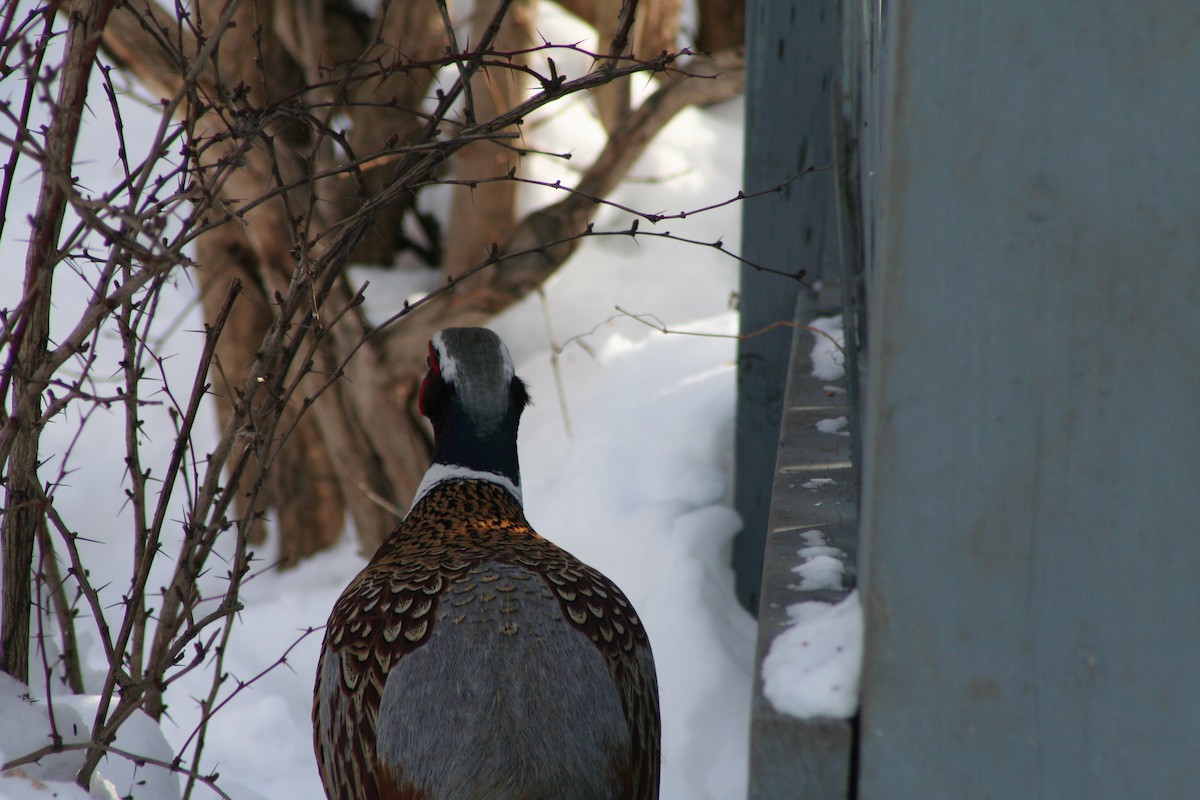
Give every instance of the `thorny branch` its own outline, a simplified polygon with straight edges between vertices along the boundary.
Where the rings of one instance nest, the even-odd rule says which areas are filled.
[[[56,100],[49,102],[54,14],[44,5],[20,19],[11,3],[0,16],[0,81],[15,73],[27,78],[18,103],[0,105],[1,139],[10,149],[0,188],[0,210],[10,211],[18,165],[35,165],[43,180],[22,295],[0,315],[4,369],[0,377],[0,471],[4,479],[5,574],[29,578],[31,561],[9,546],[8,527],[38,534],[40,592],[53,606],[36,630],[46,694],[57,688],[48,640],[58,638],[71,691],[93,690],[100,698],[86,743],[54,743],[3,765],[3,769],[32,763],[50,752],[87,751],[77,779],[84,786],[105,753],[157,765],[187,776],[187,793],[204,784],[223,797],[216,775],[201,769],[209,720],[265,672],[228,688],[224,660],[254,556],[249,536],[261,517],[256,505],[308,419],[332,395],[345,406],[349,374],[360,391],[377,363],[386,363],[392,336],[455,317],[486,314],[538,287],[582,239],[599,236],[657,237],[713,248],[747,264],[719,242],[701,242],[662,231],[594,229],[589,214],[604,202],[651,224],[689,216],[783,188],[789,183],[677,214],[643,212],[605,199],[649,141],[681,107],[731,97],[742,89],[741,63],[730,55],[709,63],[685,51],[641,61],[626,54],[637,3],[622,2],[614,39],[601,51],[550,43],[504,51],[494,46],[513,0],[499,1],[478,40],[461,48],[447,7],[437,6],[433,29],[449,46],[406,57],[365,40],[332,62],[295,64],[277,50],[247,2],[199,2],[171,14],[152,3],[73,0],[60,5],[67,26]],[[435,290],[374,328],[361,316],[362,291],[349,291],[342,271],[383,218],[431,185],[532,182],[566,193],[562,200],[520,222],[509,237]],[[545,106],[643,72],[657,76],[662,85],[632,112],[576,186],[532,181],[513,171],[493,177],[447,178],[445,167],[462,148],[483,144],[522,154],[536,150],[514,131]],[[108,588],[91,570],[87,546],[106,536],[67,514],[56,496],[66,491],[74,444],[58,454],[40,453],[38,434],[54,419],[84,426],[113,407],[123,426],[122,481],[133,557],[127,582]],[[161,115],[143,154],[131,153],[119,87],[104,65],[100,83],[117,138],[119,176],[103,191],[86,191],[71,174],[89,73],[100,45],[117,67],[162,96]],[[173,385],[155,339],[163,294],[172,280],[205,280],[201,252],[212,243],[252,264],[209,298],[201,351],[183,391]],[[173,762],[159,762],[112,747],[120,727],[137,710],[164,714],[170,687],[197,669],[212,674],[196,728]],[[533,93],[494,114],[479,114],[471,78],[500,70],[532,81]],[[457,77],[425,107],[370,92],[398,81],[425,86],[442,67],[453,67]],[[342,130],[339,116],[397,113],[411,125],[405,135],[363,144],[364,124]],[[82,686],[74,627],[87,625],[109,666],[100,686]],[[87,288],[80,314],[49,333],[49,308],[61,276]],[[208,452],[196,436],[204,405],[221,392],[231,408]],[[165,461],[146,450],[146,417],[153,412],[168,415],[175,434]],[[561,51],[592,58],[592,70],[570,78],[549,57]],[[229,342],[251,330],[251,360],[241,369],[227,357]],[[241,316],[250,307],[265,309],[266,323],[246,329]],[[376,393],[394,405],[406,387],[395,379]],[[39,103],[55,112],[54,122],[42,133],[34,123]],[[10,631],[28,643],[31,631],[5,619],[5,657]],[[396,496],[366,479],[360,483],[385,503]],[[51,457],[58,462],[57,476],[43,481],[38,470]],[[769,265],[750,265],[797,281],[803,276]],[[120,352],[115,367],[107,361],[106,340]],[[534,56],[546,56],[547,68],[529,66]],[[271,666],[284,665],[299,640]],[[219,578],[214,555],[228,559]]]
[[[0,623],[0,668],[22,681],[28,681],[31,586],[30,580],[34,543],[45,511],[35,498],[40,488],[38,475],[41,428],[39,421],[46,381],[37,377],[47,356],[52,298],[52,279],[58,259],[57,246],[65,209],[72,162],[80,128],[92,61],[113,0],[90,3],[84,11],[72,17],[54,114],[46,135],[46,155],[25,267],[23,314],[19,312],[12,328],[15,347],[10,348],[0,384],[0,398],[6,395],[10,380],[15,391],[3,432],[11,444],[7,449],[7,507],[0,529],[4,544],[3,614]]]

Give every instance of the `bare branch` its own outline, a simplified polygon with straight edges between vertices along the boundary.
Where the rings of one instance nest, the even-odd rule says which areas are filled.
[[[73,693],[81,694],[85,691],[80,660],[80,653],[75,628],[76,611],[73,603],[66,598],[66,581],[59,570],[57,557],[45,518],[43,518],[38,534],[38,545],[40,557],[38,579],[50,598],[61,644],[61,655],[64,682]],[[44,640],[40,648],[45,652]]]
[[[221,789],[217,783],[219,775],[215,773],[203,774],[195,770],[185,768],[175,761],[170,762],[121,749],[108,744],[98,744],[93,742],[69,743],[62,742],[47,745],[35,751],[0,764],[0,772],[5,772],[27,764],[36,763],[47,756],[57,753],[78,751],[99,748],[103,753],[119,756],[137,764],[156,766],[187,777],[204,784],[223,800],[233,800],[233,798]]]
[[[44,510],[36,498],[40,491],[37,475],[40,432],[40,394],[45,383],[30,379],[42,368],[48,342],[53,268],[57,260],[56,245],[66,205],[66,188],[71,182],[71,169],[91,67],[100,36],[113,0],[96,0],[71,18],[56,111],[47,136],[47,152],[32,239],[26,259],[25,294],[30,298],[27,313],[13,326],[16,343],[5,372],[13,378],[14,397],[6,429],[13,427],[12,451],[8,461],[8,508],[1,525],[4,544],[4,603],[0,641],[0,668],[19,680],[28,682],[30,623],[30,572],[34,543]]]
[[[186,792],[217,780],[203,769],[209,721],[262,675],[230,685],[224,660],[254,561],[249,542],[268,511],[275,509],[285,565],[328,544],[350,514],[366,548],[387,533],[425,468],[429,441],[411,406],[421,346],[407,346],[443,325],[479,322],[537,288],[585,237],[648,236],[684,241],[667,231],[595,230],[589,219],[655,134],[687,104],[713,102],[741,91],[740,61],[724,57],[714,66],[685,52],[641,61],[625,53],[636,4],[625,3],[609,52],[505,38],[529,2],[504,0],[478,5],[483,20],[465,41],[444,4],[384,3],[377,18],[333,13],[340,3],[296,4],[262,16],[262,3],[208,0],[167,9],[147,0],[119,3],[90,39],[164,100],[145,154],[131,155],[124,101],[106,66],[99,87],[118,142],[118,178],[94,195],[73,183],[59,128],[40,139],[26,132],[34,105],[47,101],[47,71],[33,66],[23,105],[0,106],[12,142],[0,203],[8,203],[13,165],[37,164],[57,218],[69,206],[78,221],[36,231],[21,299],[0,318],[0,347],[11,350],[0,383],[0,462],[31,479],[27,502],[5,508],[5,526],[26,508],[42,523],[42,591],[53,605],[69,677],[74,623],[93,626],[108,666],[78,781],[85,783],[127,719],[140,708],[158,718],[182,681],[207,676],[197,728],[169,768],[188,776]],[[515,216],[456,255],[416,197],[434,184],[463,186],[462,195],[514,191],[522,157],[536,148],[525,139],[525,119],[548,105],[635,74],[654,74],[661,86],[637,111],[624,117],[596,162],[583,170],[578,184],[541,183],[564,193],[559,201],[517,223]],[[133,553],[127,584],[108,589],[90,577],[81,541],[54,494],[66,492],[74,448],[88,419],[115,403],[123,414],[126,506]],[[377,328],[370,325],[343,268],[365,257],[385,263],[417,249],[449,271],[447,283]],[[200,285],[206,321],[204,344],[188,386],[171,387],[158,335],[159,297],[170,278],[183,275]],[[76,408],[82,422],[50,482],[38,481],[35,428]],[[82,282],[84,311],[51,341],[43,319],[56,267]],[[168,414],[175,438],[161,464],[144,445],[143,420],[153,413]],[[195,434],[202,408],[215,394],[223,405],[216,443],[199,452]],[[48,15],[20,18],[9,4],[0,15],[0,30],[26,39],[50,24]],[[38,616],[44,674],[56,674],[50,617]],[[560,51],[591,56],[592,70],[568,76],[554,60]],[[69,26],[103,3],[68,0],[58,6]],[[102,376],[99,346],[115,338],[122,361]],[[33,65],[42,51],[0,43],[0,65],[19,55]],[[609,203],[644,221],[657,222],[704,212],[651,213]],[[93,59],[72,40],[67,60],[83,77]],[[83,107],[79,84],[59,97],[56,114]],[[488,154],[494,164],[466,170],[463,154]],[[435,70],[450,66],[446,91],[430,90]],[[481,228],[468,212],[458,211],[453,224]],[[738,259],[718,242],[697,242]],[[54,550],[67,566],[55,576]],[[164,588],[149,584],[165,567]],[[533,55],[545,58],[546,68],[529,66]],[[28,342],[38,358],[22,357]],[[462,245],[461,227],[448,235]]]

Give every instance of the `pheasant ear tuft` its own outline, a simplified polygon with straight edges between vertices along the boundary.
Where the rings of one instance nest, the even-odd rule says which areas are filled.
[[[514,376],[511,385],[511,392],[514,406],[519,410],[522,410],[533,405],[532,399],[525,381],[518,377]]]

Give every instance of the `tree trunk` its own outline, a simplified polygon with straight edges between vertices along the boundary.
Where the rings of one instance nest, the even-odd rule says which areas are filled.
[[[411,1],[388,3],[386,15],[371,28],[345,21],[353,11],[343,4],[278,4],[271,15],[266,2],[244,4],[236,26],[222,36],[221,49],[230,63],[244,63],[244,54],[259,48],[262,70],[242,70],[239,77],[250,86],[246,110],[216,103],[197,129],[197,141],[216,141],[248,114],[302,91],[304,86],[328,81],[317,64],[337,63],[340,83],[309,92],[311,102],[328,104],[323,124],[329,124],[335,108],[343,110],[352,122],[338,149],[310,123],[284,122],[269,129],[267,144],[231,137],[227,146],[204,148],[200,168],[213,172],[237,159],[239,164],[214,191],[231,203],[256,198],[295,182],[304,188],[280,193],[246,213],[246,226],[224,225],[200,236],[197,252],[207,317],[211,319],[231,282],[239,278],[248,289],[230,320],[231,334],[222,338],[218,353],[225,375],[213,377],[220,421],[227,424],[236,401],[229,388],[239,385],[256,356],[254,349],[274,316],[273,297],[285,291],[310,242],[348,216],[386,181],[387,169],[361,170],[318,181],[310,177],[356,156],[380,151],[391,139],[402,143],[416,136],[422,121],[408,110],[418,105],[433,71],[394,72],[382,79],[362,80],[355,75],[388,67],[398,54],[382,41],[399,42],[408,58],[432,59],[444,42],[432,3]],[[376,437],[377,424],[356,417],[339,386],[314,401],[312,412],[301,417],[299,405],[286,407],[280,430],[291,432],[279,455],[280,467],[268,472],[253,509],[244,500],[253,494],[259,469],[247,469],[237,489],[239,515],[272,513],[281,541],[280,559],[286,566],[331,545],[341,534],[348,511],[364,542],[379,542],[395,524],[396,487],[415,489],[420,474],[387,475]],[[355,250],[354,258],[379,263],[394,258],[405,213],[411,208],[410,197],[379,210],[376,224]],[[328,342],[316,355],[322,366],[332,371],[340,361]],[[265,23],[285,31],[274,48],[258,29]],[[303,384],[313,393],[321,382],[311,377]],[[364,333],[360,319],[356,333],[334,336],[344,340]],[[324,43],[317,54],[305,46],[315,40]]]
[[[634,9],[634,20],[629,43],[620,53],[630,58],[645,61],[653,60],[665,52],[674,54],[679,30],[680,0],[637,0]],[[566,0],[564,7],[594,26],[601,52],[620,37],[626,0]],[[631,108],[632,78],[622,78],[606,84],[593,92],[597,115],[608,133],[618,130]]]
[[[496,181],[479,184],[453,187],[450,217],[454,222],[455,234],[445,242],[443,271],[452,276],[487,259],[492,249],[505,241],[516,224],[516,184],[509,181]],[[503,68],[483,68],[472,78],[469,120],[485,120],[509,110],[521,100],[526,81],[522,74]],[[518,167],[520,159],[514,148],[520,144],[486,141],[464,147],[453,159],[453,176],[458,182],[501,177]],[[503,22],[495,44],[496,50],[513,52],[532,46],[535,0],[515,0]],[[479,40],[499,4],[496,0],[489,0],[476,6],[471,27],[471,40]],[[503,133],[518,133],[515,125]],[[522,64],[528,59],[513,59]]]
[[[430,181],[435,160],[404,146],[447,143],[457,132],[448,117],[435,128],[421,108],[436,66],[448,42],[435,2],[396,0],[369,26],[346,3],[289,4],[247,0],[235,8],[213,0],[202,15],[211,23],[228,7],[237,25],[223,32],[214,57],[188,67],[200,77],[190,96],[199,201],[213,203],[212,215],[233,218],[199,236],[197,255],[206,316],[210,321],[235,278],[245,288],[218,346],[219,366],[211,377],[223,425],[246,399],[238,395],[266,332],[294,283],[347,258],[390,262],[405,243],[403,229],[416,187]],[[661,73],[662,88],[617,127],[599,162],[587,171],[576,193],[517,224],[512,183],[504,180],[458,191],[446,243],[445,268],[455,277],[487,259],[494,243],[508,253],[531,252],[487,269],[380,332],[372,332],[342,278],[310,312],[310,327],[289,377],[307,372],[283,407],[271,442],[250,426],[238,432],[237,447],[263,453],[269,462],[246,470],[236,486],[240,515],[272,513],[280,532],[282,561],[290,564],[336,540],[348,514],[369,554],[396,524],[396,511],[407,505],[428,464],[431,441],[414,402],[429,337],[443,326],[481,324],[537,287],[577,245],[575,241],[545,249],[545,242],[584,234],[589,216],[654,134],[680,107],[740,92],[741,68],[732,62],[719,79],[692,81]],[[527,99],[509,70],[494,64],[471,76],[465,127],[472,130]],[[492,142],[447,146],[457,176],[467,179],[501,177],[518,163],[512,150]],[[143,48],[129,43],[139,35],[123,5],[111,49],[148,84],[179,92],[178,86],[154,71],[165,59],[141,58]],[[492,63],[529,44],[534,0],[514,0],[497,39],[487,47]],[[170,36],[193,60],[205,45],[185,29]],[[630,5],[615,28],[618,42],[628,33]],[[483,33],[475,26],[470,50],[478,51]],[[467,58],[457,68],[471,70],[479,61]],[[497,4],[480,9],[485,24]],[[254,376],[266,385],[279,376]]]
[[[680,0],[647,0],[639,4],[634,30],[632,51],[635,56],[643,60],[651,60],[666,52],[673,53],[678,49],[676,42],[678,34],[681,5]]]
[[[727,50],[740,50],[744,47],[746,0],[698,0],[700,24],[696,45],[701,52],[715,52]]]
[[[627,78],[609,83],[596,89],[592,93],[597,115],[606,131],[610,132],[618,128],[629,111],[631,90]],[[620,19],[621,2],[617,0],[584,0],[577,7],[580,16],[593,24],[598,42],[598,49],[602,51],[617,35]],[[622,54],[628,54],[628,48],[621,50]]]

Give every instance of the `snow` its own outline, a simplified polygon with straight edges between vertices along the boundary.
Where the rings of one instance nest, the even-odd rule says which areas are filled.
[[[597,343],[596,358],[565,366],[564,382],[571,387],[576,368],[601,371],[604,377],[589,399],[572,404],[574,437],[565,436],[557,404],[548,401],[531,408],[522,426],[521,451],[526,509],[535,528],[614,578],[631,598],[649,630],[659,673],[663,721],[663,798],[721,798],[744,793],[754,624],[733,599],[728,547],[741,522],[727,505],[734,398],[733,340],[654,334],[635,340],[616,335]],[[205,765],[220,771],[222,789],[238,798],[322,798],[312,753],[309,710],[319,634],[303,637],[284,667],[267,672],[215,716],[209,730]],[[336,549],[287,573],[267,573],[246,585],[244,609],[224,666],[235,680],[246,680],[272,665],[310,626],[322,624],[343,586],[363,564],[354,542],[346,538]],[[192,698],[207,693],[209,677],[199,672],[187,677],[169,693],[170,719],[163,727],[173,746],[181,745],[199,720]],[[20,739],[4,747],[6,759],[40,745],[46,736],[26,724],[14,731],[16,700],[0,701],[0,726]],[[548,395],[552,387],[549,356],[545,352],[527,357],[517,372]],[[733,334],[737,319],[728,313],[680,328]],[[160,800],[176,796],[162,787],[133,787],[133,797]],[[68,780],[70,766],[31,778]],[[129,790],[128,775],[116,780],[103,770],[123,797]],[[85,476],[79,475],[75,489],[86,492]],[[29,720],[45,719],[30,707]]]
[[[796,554],[803,560],[791,570],[801,577],[800,583],[792,587],[800,591],[839,590],[843,588],[844,563],[845,553],[838,548],[828,545],[823,533],[817,529],[802,532],[801,536],[807,546],[799,549]]]
[[[814,319],[809,324],[809,328],[814,329],[814,345],[811,352],[811,360],[813,364],[812,375],[821,380],[830,381],[841,380],[845,376],[843,344],[844,339],[842,315]]]
[[[94,718],[97,705],[96,696],[55,696],[50,704],[30,696],[29,688],[7,675],[0,674],[0,764],[51,744],[52,730],[57,731],[65,745],[86,742],[89,723]],[[12,800],[31,798],[87,798],[90,794],[73,783],[74,774],[82,765],[85,755],[84,750],[65,750],[0,773],[0,797]],[[115,800],[133,795],[161,800],[177,800],[180,795],[178,780],[166,770],[149,764],[139,766],[121,757],[104,757],[92,778],[90,796],[99,800]],[[174,753],[157,724],[142,712],[136,713],[120,730],[112,747],[159,761],[170,761]]]
[[[663,717],[663,799],[720,800],[745,794],[755,624],[734,599],[729,547],[741,521],[730,507],[737,320],[728,307],[737,287],[737,262],[718,250],[656,239],[609,237],[589,239],[543,291],[502,314],[491,326],[504,338],[536,401],[522,421],[520,450],[526,512],[540,532],[608,574],[631,598],[648,629],[656,657]],[[312,751],[309,712],[320,630],[337,595],[365,561],[349,536],[331,550],[289,572],[264,571],[244,586],[242,610],[224,659],[226,703],[211,721],[203,754],[203,772],[219,772],[221,789],[239,800],[323,798]],[[129,580],[130,526],[123,493],[123,418],[117,409],[94,413],[76,441],[77,415],[50,424],[44,437],[45,479],[69,475],[55,490],[56,504],[70,526],[91,541],[81,548],[107,605],[115,606]],[[687,211],[733,197],[741,187],[742,105],[736,100],[710,109],[682,111],[611,197],[620,204],[657,213]],[[67,751],[0,775],[0,798],[116,798],[178,800],[181,780],[159,768],[112,755],[102,763],[89,794],[70,782],[82,755]],[[139,713],[122,729],[117,747],[165,761],[188,742],[201,718],[197,700],[211,691],[211,674],[197,669],[169,688],[162,727]],[[189,386],[202,337],[194,286],[183,275],[162,299],[165,325],[156,344],[170,383]],[[31,689],[0,682],[0,763],[17,758],[49,742],[45,682],[38,678]],[[582,100],[534,120],[537,140],[545,149],[575,150],[578,163],[598,147],[598,131]],[[723,243],[733,253],[740,248],[740,208],[735,205],[642,228]],[[83,185],[101,191],[118,177],[110,131],[99,103],[76,171]],[[354,279],[369,279],[366,310],[377,319],[390,315],[428,276],[355,269]],[[174,437],[166,407],[146,408],[144,463],[159,472],[167,462]],[[97,695],[67,697],[53,684],[55,720],[77,737],[94,717]],[[29,209],[14,208],[0,248],[4,263],[23,264]],[[100,689],[105,659],[85,617],[79,624],[86,685],[94,692]],[[137,136],[157,129],[155,111],[131,102],[123,110],[131,153],[139,147]],[[77,319],[83,293],[57,295],[52,327],[61,333]],[[562,160],[538,157],[529,160],[530,177],[572,180]],[[632,216],[614,207],[601,207],[596,229],[628,230]],[[118,375],[119,342],[105,334],[98,375]],[[525,209],[560,198],[553,189],[530,188],[521,195]],[[217,427],[210,409],[200,421],[202,454]],[[16,303],[19,281],[0,284],[0,308]],[[648,314],[675,333],[660,333],[633,315]],[[87,276],[64,274],[56,289],[76,280],[82,290]],[[201,588],[221,587],[219,574]],[[688,333],[723,334],[730,338],[697,337]],[[195,797],[216,796],[199,785]]]
[[[778,712],[801,718],[827,717],[848,719],[857,711],[863,633],[862,610],[857,591],[853,591],[837,604],[812,601],[793,604],[787,609],[792,625],[774,639],[762,666],[763,694]]]
[[[842,429],[847,427],[849,422],[848,417],[843,416],[841,417],[819,420],[816,424],[817,431],[828,434],[848,436],[849,432]]]
[[[0,727],[0,757],[6,761],[51,743],[51,724],[46,704],[29,697],[27,687],[6,674],[0,673],[0,714],[5,722]],[[65,752],[47,756],[37,763],[21,767],[28,777],[44,781],[69,781],[82,763],[84,754],[76,752]],[[73,739],[70,734],[85,727],[84,721],[78,712],[57,703],[52,704],[55,725],[67,742]]]

